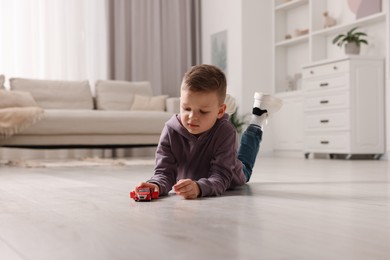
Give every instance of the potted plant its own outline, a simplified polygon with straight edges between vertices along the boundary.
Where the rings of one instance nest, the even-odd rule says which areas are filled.
[[[232,124],[235,128],[238,134],[241,134],[244,126],[246,123],[246,117],[247,115],[242,116],[238,116],[238,108],[236,108],[234,113],[231,115],[229,119]]]
[[[359,28],[357,27],[350,29],[346,34],[341,34],[337,36],[333,39],[333,44],[337,44],[337,46],[342,47],[345,43],[345,53],[348,54],[359,54],[360,52],[360,45],[363,44],[368,44],[367,40],[360,38],[366,36],[367,36],[367,34],[363,32],[355,31]]]

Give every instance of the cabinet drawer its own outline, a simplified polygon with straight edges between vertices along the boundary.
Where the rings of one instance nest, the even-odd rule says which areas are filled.
[[[348,108],[350,104],[349,99],[349,92],[347,91],[340,91],[338,92],[332,92],[324,93],[320,95],[307,95],[304,102],[306,111],[311,110],[323,109],[334,108],[338,108],[343,107]]]
[[[303,85],[302,85],[304,90],[323,90],[341,88],[348,88],[349,84],[349,81],[348,74],[342,74],[337,76],[331,77],[323,77],[308,79],[303,80]]]
[[[326,113],[305,113],[305,130],[309,131],[318,130],[349,130],[350,126],[349,119],[349,110],[345,110],[340,112]]]
[[[350,145],[350,135],[348,131],[344,133],[326,134],[321,134],[307,135],[305,141],[305,150],[309,152],[331,152],[348,153]]]
[[[303,79],[327,75],[340,73],[349,71],[349,62],[348,60],[346,61],[342,61],[319,65],[315,66],[305,67],[304,66],[302,75]]]

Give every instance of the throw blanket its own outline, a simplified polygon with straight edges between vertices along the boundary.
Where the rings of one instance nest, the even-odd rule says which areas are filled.
[[[13,91],[0,90],[0,139],[8,137],[21,131],[27,127],[37,122],[43,118],[44,114],[44,110],[37,105],[31,94],[27,92]]]

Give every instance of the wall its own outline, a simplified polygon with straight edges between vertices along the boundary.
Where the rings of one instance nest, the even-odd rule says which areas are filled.
[[[252,101],[254,92],[273,93],[272,80],[272,73],[270,62],[272,59],[272,43],[271,39],[272,35],[272,27],[269,25],[272,18],[270,10],[271,10],[271,1],[245,0],[242,3],[242,34],[243,40],[242,53],[243,65],[242,74],[242,90],[243,94],[242,107],[244,111],[250,111],[252,108],[252,102],[247,102],[248,100]]]
[[[215,0],[211,1],[203,0],[201,3],[201,22],[202,54],[202,63],[211,64],[211,36],[216,33],[227,30],[227,36],[228,40],[227,45],[228,52],[227,63],[227,70],[226,74],[228,82],[228,93],[234,96],[240,105],[242,97],[241,93],[242,77],[242,58],[241,51],[242,47],[241,12],[241,1],[233,0]]]
[[[390,79],[389,75],[386,82],[386,86],[385,93],[386,91],[385,100],[385,107],[386,111],[385,113],[386,119],[385,117],[386,133],[386,146],[387,154],[385,158],[388,160],[390,160]]]
[[[271,9],[272,1],[244,0],[219,0],[207,1],[203,0],[201,4],[202,12],[202,63],[211,63],[211,35],[227,29],[228,34],[227,55],[227,65],[228,93],[233,95],[236,99],[239,109],[239,114],[244,114],[251,113],[253,101],[253,95],[255,91],[261,92],[272,93],[271,62],[272,56],[272,43],[271,39],[272,35],[271,26]],[[261,152],[268,153],[272,151],[272,132],[269,125],[266,129],[266,137],[263,142]]]

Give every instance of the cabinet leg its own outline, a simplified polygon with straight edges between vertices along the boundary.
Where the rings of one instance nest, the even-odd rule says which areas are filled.
[[[332,159],[336,158],[335,157],[335,155],[333,154],[329,154],[329,158]]]
[[[304,154],[305,158],[305,159],[309,159],[309,157],[310,153],[306,153]]]
[[[347,160],[351,159],[352,155],[353,154],[347,154],[345,158]]]
[[[379,160],[381,156],[381,154],[374,154],[373,157],[374,160]]]

